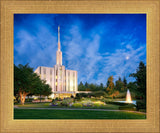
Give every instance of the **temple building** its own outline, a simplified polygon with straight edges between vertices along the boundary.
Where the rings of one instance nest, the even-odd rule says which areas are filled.
[[[53,93],[51,97],[53,98],[58,97],[65,98],[63,97],[68,97],[72,95],[74,96],[78,90],[77,77],[77,71],[73,70],[67,70],[66,71],[65,66],[62,65],[62,55],[60,41],[60,27],[58,27],[58,49],[56,53],[56,65],[53,67],[49,67],[39,66],[35,71],[40,77],[41,79],[46,80],[46,83],[50,85]]]

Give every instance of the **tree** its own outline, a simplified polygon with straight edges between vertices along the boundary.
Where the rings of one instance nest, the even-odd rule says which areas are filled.
[[[83,86],[82,80],[79,85],[82,86]]]
[[[17,103],[19,100],[19,96],[20,98],[18,91],[19,91],[16,87],[14,90],[14,98],[15,96]]]
[[[18,70],[18,66],[17,68],[14,64],[14,75],[17,75],[17,77],[14,76],[14,95],[18,103],[18,101],[20,96],[19,97],[19,92],[18,85],[21,83],[18,82],[18,78],[19,76],[18,75],[20,74]]]
[[[119,91],[115,90],[114,90],[110,96],[110,97],[115,98],[118,94],[119,96]]]
[[[18,66],[14,65],[14,92],[16,96],[17,94],[20,98],[21,104],[24,104],[26,96],[29,94],[37,94],[38,90],[39,92],[40,86],[42,83],[41,79],[40,78],[37,74],[33,72],[33,68],[29,67],[29,65],[27,64],[23,66],[24,65],[19,64]]]
[[[124,89],[128,88],[127,87],[127,81],[125,77],[125,75],[123,79]]]
[[[37,80],[39,83],[37,87],[38,87],[38,88],[35,95],[39,95],[40,97],[40,101],[41,103],[41,98],[42,94],[43,96],[47,96],[51,94],[52,94],[52,90],[50,86],[48,84],[47,85],[45,80],[38,80],[40,81]]]
[[[84,86],[85,86],[85,91],[90,91],[89,84],[86,82]]]
[[[28,100],[31,95],[31,97],[35,94],[32,93],[30,93],[26,96],[28,96]]]
[[[85,91],[85,87],[82,82],[82,80],[78,86],[78,91]]]
[[[52,89],[49,85],[45,83],[44,85],[44,89],[43,94],[44,96],[48,96],[52,94]]]
[[[134,77],[136,80],[136,82],[135,82],[137,86],[137,92],[141,95],[144,100],[146,100],[146,68],[145,64],[141,61],[139,64],[138,68],[136,69],[136,73],[134,73],[130,74],[130,77]]]
[[[127,84],[127,88],[133,92],[135,92],[136,94],[137,90],[137,86],[135,82],[130,82]]]
[[[88,87],[92,90],[90,91],[96,91],[97,89],[96,85],[92,83],[88,85],[90,86]]]
[[[103,90],[103,83],[100,83],[100,86]]]
[[[32,80],[34,75],[31,73],[33,73],[33,69],[28,66],[28,64],[27,64],[24,66],[20,64],[19,66],[18,64],[18,67],[14,65],[14,87],[15,89],[18,93],[20,97],[21,103],[24,104],[25,99],[26,95],[27,95],[31,92],[29,91],[31,90],[27,89],[31,87],[30,84]]]
[[[87,89],[89,84],[87,82],[86,81],[85,86]]]
[[[120,76],[118,80],[118,81],[122,81]]]
[[[104,87],[103,83],[100,83],[100,85],[96,85],[96,91],[105,91],[104,88]]]
[[[20,84],[19,79],[19,75],[20,75],[18,67],[14,65],[14,95],[17,101],[18,101],[19,97],[20,97],[19,92],[19,88],[18,87]],[[16,75],[18,76],[15,76]]]
[[[96,97],[101,97],[101,96],[105,97],[107,95],[106,92],[102,91],[96,91],[92,94]]]
[[[110,82],[109,81],[108,79],[106,85],[108,87]]]
[[[124,89],[124,83],[122,82],[120,76],[119,79],[114,83],[116,83],[115,88],[115,89],[119,91],[123,91]]]
[[[114,89],[113,76],[111,76],[108,78],[107,85],[107,90],[108,94],[111,94],[112,93]]]

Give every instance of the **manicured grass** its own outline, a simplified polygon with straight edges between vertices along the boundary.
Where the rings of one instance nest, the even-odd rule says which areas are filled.
[[[141,113],[131,112],[111,111],[102,111],[84,110],[58,110],[52,109],[54,110],[40,109],[14,109],[14,119],[145,119],[146,117],[146,115]]]

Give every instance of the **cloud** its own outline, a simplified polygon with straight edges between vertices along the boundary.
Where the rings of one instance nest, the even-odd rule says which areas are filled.
[[[78,80],[84,82],[95,83],[99,84],[102,83],[106,83],[109,76],[113,75],[115,80],[117,80],[119,76],[123,78],[125,75],[129,82],[133,80],[133,78],[128,78],[129,74],[135,72],[136,68],[137,68],[142,56],[145,55],[145,45],[140,45],[137,48],[136,39],[134,39],[132,35],[126,35],[129,36],[128,41],[126,37],[123,43],[123,47],[119,48],[120,47],[115,48],[114,52],[109,52],[101,53],[101,49],[100,48],[101,43],[100,43],[103,38],[100,36],[104,34],[104,32],[100,31],[99,33],[98,29],[101,29],[100,25],[98,25],[92,29],[91,30],[88,36],[88,38],[84,38],[82,37],[81,26],[79,23],[77,27],[76,23],[74,26],[73,24],[70,30],[69,38],[67,35],[66,38],[69,39],[65,41],[65,45],[66,49],[65,48],[64,54],[66,61],[65,66],[69,69],[77,70],[78,72]],[[104,27],[103,24],[102,27]],[[121,44],[118,45],[121,46]]]
[[[80,29],[79,28],[81,27],[77,27],[77,25],[74,26],[73,25],[70,31],[70,38],[66,37],[67,38],[69,39],[65,41],[66,50],[65,48],[64,54],[65,58],[67,61],[65,64],[65,66],[69,69],[73,69],[78,71],[78,75],[79,81],[83,81],[83,82],[87,81],[89,82],[93,81],[95,77],[94,77],[99,70],[99,66],[98,63],[101,59],[102,58],[99,52],[100,41],[100,37],[99,34],[95,33],[96,34],[91,33],[91,35],[89,38],[83,39],[82,36]],[[71,37],[73,39],[70,39]]]
[[[137,38],[136,33],[141,31],[137,30],[133,33],[127,29],[119,29],[119,24],[116,28],[117,22],[120,20],[113,19],[114,21],[108,19],[104,19],[104,16],[97,21],[96,25],[91,26],[86,24],[87,20],[83,21],[82,16],[81,18],[70,15],[67,17],[65,17],[65,22],[63,19],[63,24],[61,27],[61,47],[63,59],[63,64],[67,69],[74,70],[78,71],[78,81],[93,83],[106,83],[109,76],[113,75],[114,79],[117,80],[119,76],[126,76],[127,80],[130,81],[135,80],[132,78],[128,78],[129,74],[135,72],[138,65],[141,60],[146,62],[146,43],[141,44],[141,39]],[[57,39],[57,26],[55,17],[59,16],[60,19],[60,15],[37,15],[34,17],[30,15],[24,19],[20,22],[16,21],[14,36],[14,62],[16,65],[29,63],[31,67],[34,67],[34,69],[39,66],[53,67],[56,63]],[[89,26],[85,29],[86,25]],[[70,24],[66,23],[69,22]]]
[[[24,64],[29,63],[30,65],[31,66],[35,68],[36,67],[40,65],[45,66],[47,61],[47,66],[54,66],[52,65],[56,63],[56,57],[55,55],[57,47],[56,48],[57,42],[57,38],[51,34],[51,33],[47,28],[43,27],[42,26],[36,34],[33,34],[26,30],[21,30],[18,32],[17,33],[16,39],[20,41],[15,42],[14,48],[15,56],[15,64],[20,64],[18,63]],[[18,59],[16,58],[19,57]]]
[[[104,66],[101,73],[98,74],[98,78],[97,82],[102,82],[102,83],[106,82],[108,77],[112,75],[113,75],[114,79],[117,80],[119,76],[122,77],[127,77],[129,82],[130,81],[134,79],[132,78],[128,78],[128,75],[135,72],[137,67],[138,67],[139,63],[140,59],[141,61],[141,56],[145,55],[145,46],[141,46],[138,48],[134,49],[131,45],[127,45],[126,48],[122,49],[117,49],[113,54],[112,52],[109,56],[108,54],[102,59],[104,63]],[[127,59],[126,61],[126,57],[128,57]],[[105,75],[107,76],[102,76]]]

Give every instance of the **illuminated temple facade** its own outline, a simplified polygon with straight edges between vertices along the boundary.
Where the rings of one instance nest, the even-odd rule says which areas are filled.
[[[53,93],[51,97],[53,98],[58,97],[65,98],[63,97],[68,97],[72,95],[74,96],[76,93],[78,88],[77,79],[77,71],[73,70],[67,70],[66,71],[65,66],[62,65],[62,54],[60,44],[60,27],[58,27],[58,49],[56,53],[56,65],[53,67],[49,67],[39,66],[35,71],[40,77],[41,79],[46,80],[46,83],[50,85]]]

